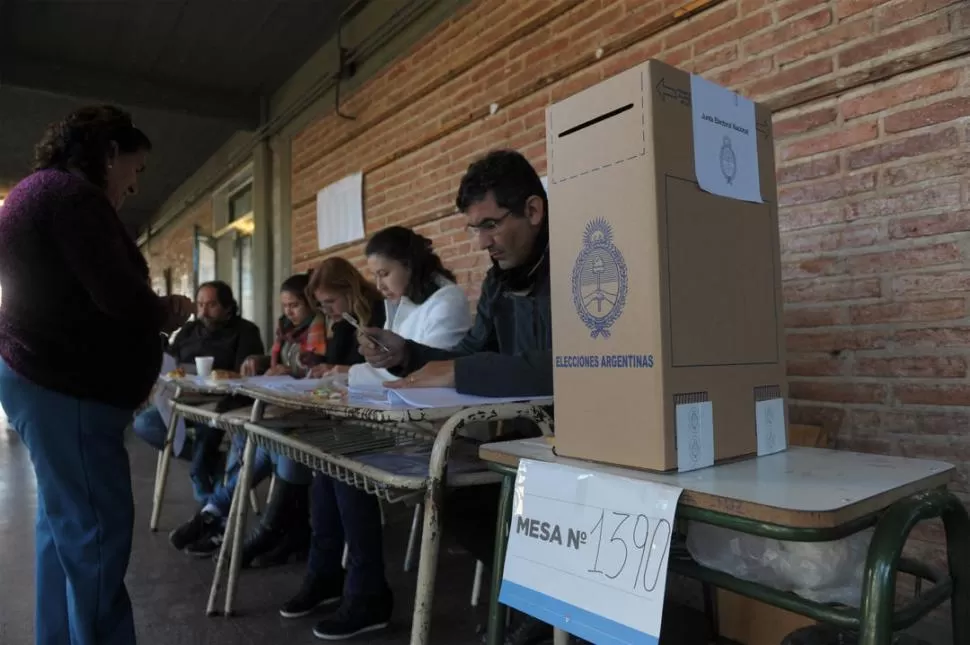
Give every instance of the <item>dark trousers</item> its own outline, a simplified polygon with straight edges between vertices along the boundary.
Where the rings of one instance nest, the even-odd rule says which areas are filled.
[[[348,548],[348,559],[344,592],[345,597],[375,596],[387,593],[388,587],[385,577],[381,517],[378,499],[372,495],[323,475],[316,475],[311,486],[311,509],[312,539],[307,572],[313,576],[338,576],[340,572],[344,543]]]
[[[49,390],[19,376],[0,360],[0,403],[29,452],[37,482],[36,551],[36,617],[35,640],[37,645],[135,645],[135,634],[132,609],[124,581],[132,545],[134,510],[128,455],[124,443],[124,433],[134,411],[80,399]],[[8,585],[6,593],[15,593]]]

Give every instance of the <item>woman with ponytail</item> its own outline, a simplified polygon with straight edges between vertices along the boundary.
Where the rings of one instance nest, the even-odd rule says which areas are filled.
[[[460,341],[473,323],[466,293],[456,284],[454,274],[444,267],[440,257],[434,252],[431,240],[408,228],[395,226],[380,231],[370,239],[365,249],[368,266],[380,291],[385,298],[386,320],[384,328],[406,339],[436,348],[449,349]],[[357,389],[380,388],[383,382],[397,379],[391,372],[362,363],[349,368],[350,386]]]

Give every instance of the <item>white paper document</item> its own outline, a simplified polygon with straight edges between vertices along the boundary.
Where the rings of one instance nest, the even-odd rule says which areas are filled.
[[[785,402],[782,397],[768,400],[756,402],[756,427],[758,456],[770,455],[787,449],[787,426],[785,418]]]
[[[658,644],[663,610],[670,545],[676,508],[682,490],[668,485],[630,479],[565,465],[523,460],[519,464],[500,601],[588,641],[599,644]]]
[[[380,389],[349,389],[348,403],[352,405],[372,405],[411,408],[445,408],[508,403],[546,399],[551,397],[509,397],[497,398],[460,394],[453,388],[421,388],[391,389],[384,388]]]
[[[691,75],[691,95],[695,172],[700,188],[709,193],[745,201],[763,203],[760,186],[755,109],[752,101],[697,75]]]
[[[363,201],[363,174],[359,172],[348,176],[320,190],[317,195],[317,222],[318,248],[322,250],[364,238]]]
[[[678,469],[680,473],[714,466],[714,447],[713,406],[711,401],[677,404],[675,410]]]

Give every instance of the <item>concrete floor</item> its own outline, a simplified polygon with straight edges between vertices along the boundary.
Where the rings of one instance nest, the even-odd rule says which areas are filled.
[[[134,607],[140,645],[265,645],[275,643],[301,645],[317,642],[310,632],[315,619],[283,620],[278,616],[277,607],[297,589],[303,572],[300,563],[281,568],[244,572],[237,597],[237,618],[206,618],[204,610],[214,565],[211,561],[195,561],[171,549],[166,533],[195,512],[188,481],[186,463],[175,463],[158,534],[148,531],[156,453],[136,440],[129,441],[136,503],[136,520],[134,546],[128,580]],[[0,631],[0,645],[30,645],[33,641],[34,586],[33,557],[34,478],[26,451],[14,433],[0,426]],[[468,606],[475,563],[458,549],[447,548],[440,559],[432,637],[434,643],[457,645],[482,643],[477,628],[484,623],[488,604],[483,590],[483,604],[477,611]],[[409,509],[393,507],[388,511],[387,551],[390,581],[395,593],[396,604],[392,629],[364,640],[370,644],[408,644],[415,575],[402,573],[402,562],[410,518]],[[691,611],[674,605],[665,613],[663,642],[672,645],[699,645],[705,642],[702,617]]]

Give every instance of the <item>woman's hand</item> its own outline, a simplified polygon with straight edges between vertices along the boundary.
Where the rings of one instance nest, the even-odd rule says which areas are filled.
[[[286,366],[282,365],[277,365],[272,367],[271,367],[265,372],[264,376],[281,376],[289,374],[289,371]]]
[[[333,366],[326,364],[321,364],[313,367],[308,371],[307,378],[322,378],[328,374],[333,367]]]

